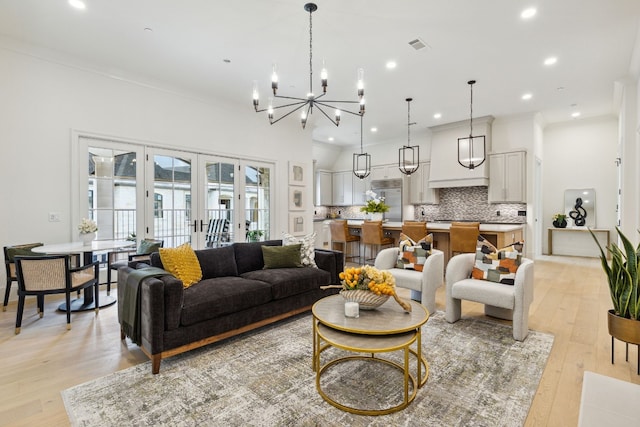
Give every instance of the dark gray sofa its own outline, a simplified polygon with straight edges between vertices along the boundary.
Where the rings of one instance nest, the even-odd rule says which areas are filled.
[[[338,275],[345,265],[342,252],[315,249],[315,261],[318,267],[264,269],[262,245],[276,246],[283,244],[279,239],[265,242],[237,243],[225,247],[196,250],[203,275],[201,281],[185,289],[180,281],[172,275],[144,278],[139,286],[141,335],[140,347],[152,361],[152,373],[158,373],[162,359],[236,335],[309,310],[316,301],[338,290],[321,290],[320,286],[339,283]],[[120,298],[132,268],[145,267],[133,264],[118,271],[118,297]],[[158,252],[151,255],[151,266],[163,268]]]

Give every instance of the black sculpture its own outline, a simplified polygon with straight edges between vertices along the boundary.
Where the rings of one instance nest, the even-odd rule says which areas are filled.
[[[578,197],[576,200],[576,203],[573,210],[569,212],[569,216],[573,219],[576,226],[584,226],[586,222],[587,212],[582,206],[582,202],[583,204],[582,198]]]

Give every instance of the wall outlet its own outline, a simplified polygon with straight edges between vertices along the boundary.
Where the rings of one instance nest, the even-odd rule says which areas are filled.
[[[518,212],[518,216],[526,216],[526,210],[519,210]]]
[[[48,217],[49,222],[60,222],[60,213],[58,212],[49,212]]]
[[[502,213],[498,210],[497,212],[496,210],[496,216],[500,216],[501,214]]]

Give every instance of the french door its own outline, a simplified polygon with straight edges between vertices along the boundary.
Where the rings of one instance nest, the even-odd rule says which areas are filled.
[[[271,237],[272,184],[273,164],[200,154],[186,151],[170,150],[129,143],[90,138],[79,137],[79,149],[76,161],[79,172],[78,189],[78,203],[73,220],[77,224],[82,216],[94,219],[98,224],[98,239],[126,239],[139,240],[144,237],[164,240],[164,247],[174,247],[187,242],[195,248],[214,247],[227,245],[235,241],[244,241],[257,234],[262,241]]]

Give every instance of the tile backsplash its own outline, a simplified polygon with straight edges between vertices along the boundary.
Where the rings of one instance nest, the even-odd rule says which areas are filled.
[[[461,220],[502,223],[526,223],[526,216],[519,216],[517,212],[526,212],[526,203],[510,203],[488,204],[488,187],[477,186],[471,187],[443,188],[439,190],[440,204],[436,205],[414,205],[414,219],[423,221],[454,220]],[[314,209],[314,219],[322,219],[333,216],[350,219],[364,219],[364,213],[360,212],[360,206],[339,207],[317,206]]]
[[[464,220],[486,222],[511,223],[526,223],[526,216],[518,216],[519,211],[526,211],[526,203],[510,203],[488,204],[488,187],[477,186],[471,187],[443,188],[439,190],[440,205],[415,205],[415,219],[431,221],[446,220]]]

